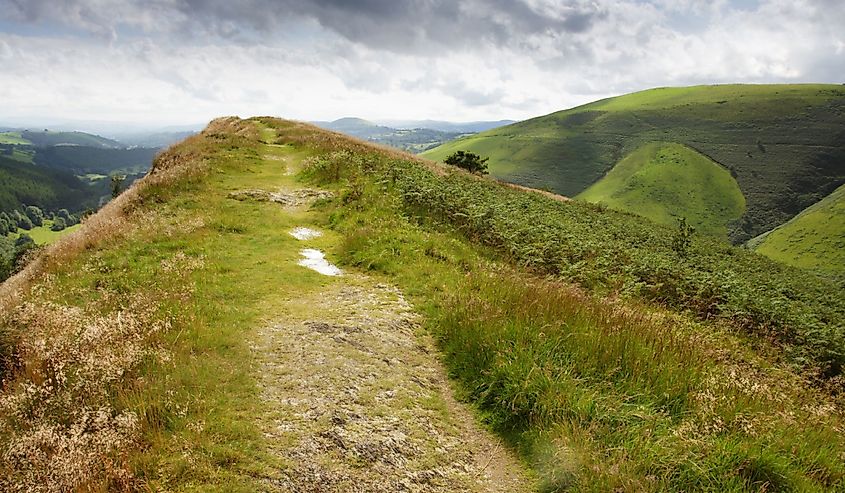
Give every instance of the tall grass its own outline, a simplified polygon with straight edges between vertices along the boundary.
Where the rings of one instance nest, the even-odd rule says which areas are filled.
[[[638,217],[575,201],[565,201],[521,191],[461,172],[446,171],[430,162],[421,165],[417,158],[408,158],[312,128],[276,122],[282,133],[280,140],[317,149],[321,155],[313,160],[308,176],[319,183],[343,183],[368,177],[400,201],[396,206],[424,221],[443,222],[457,228],[469,239],[493,247],[523,268],[578,283],[591,291],[654,302],[676,310],[690,312],[703,320],[720,320],[756,338],[777,344],[789,362],[831,388],[842,390],[845,365],[845,298],[842,287],[831,281],[803,271],[778,264],[756,254],[706,237],[694,237],[683,255],[673,247],[676,231]]]
[[[662,317],[638,307],[633,309],[592,299],[571,287],[510,272],[472,274],[459,283],[436,311],[430,327],[438,335],[449,365],[495,428],[513,440],[540,473],[549,491],[680,490],[746,491],[753,490],[834,490],[845,485],[845,466],[839,461],[845,445],[839,433],[840,417],[818,402],[801,403],[802,396],[782,395],[790,387],[778,386],[769,374],[754,375],[752,369],[720,364],[712,359],[711,347],[677,319]]]
[[[138,489],[144,483],[131,475],[131,458],[143,436],[160,432],[168,420],[156,418],[175,412],[154,399],[169,398],[147,390],[156,387],[144,370],[164,365],[171,357],[172,344],[164,344],[176,322],[183,329],[190,321],[179,319],[172,307],[189,299],[193,290],[188,274],[202,265],[201,259],[161,251],[152,259],[131,251],[128,245],[191,230],[193,221],[185,221],[171,230],[163,205],[204,177],[210,158],[232,148],[249,147],[247,137],[256,135],[255,125],[232,118],[216,120],[199,136],[193,137],[157,157],[151,173],[87,220],[78,231],[45,248],[22,272],[0,285],[0,465],[0,490],[43,492]],[[142,406],[132,401],[141,394],[149,400]],[[101,261],[104,250],[114,257],[108,262]]]
[[[842,406],[835,398],[809,385],[802,374],[779,360],[769,344],[805,344],[806,329],[792,310],[836,334],[838,303],[827,303],[836,293],[832,286],[738,250],[697,239],[690,259],[682,259],[670,249],[672,231],[609,211],[520,192],[460,173],[437,173],[374,149],[362,154],[360,144],[322,135],[310,140],[300,134],[294,141],[317,152],[305,174],[313,182],[339,189],[342,200],[325,205],[328,223],[346,235],[344,262],[382,273],[397,281],[428,315],[428,327],[439,339],[447,366],[487,421],[516,447],[541,475],[544,491],[840,491],[845,485]],[[285,123],[276,122],[285,143]],[[837,338],[824,339],[836,351]],[[770,280],[749,290],[764,275]],[[791,354],[813,354],[803,347]],[[810,299],[813,292],[829,298]]]

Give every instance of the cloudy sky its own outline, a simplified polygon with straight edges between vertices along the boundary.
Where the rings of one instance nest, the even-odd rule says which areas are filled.
[[[371,118],[471,120],[533,117],[607,96],[658,86],[740,82],[845,82],[845,0],[185,0],[0,0],[0,123],[70,119],[135,122],[158,125],[201,122],[220,115],[268,114],[300,119],[331,119],[352,115]]]

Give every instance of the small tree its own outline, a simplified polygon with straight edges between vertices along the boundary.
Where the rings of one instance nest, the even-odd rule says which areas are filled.
[[[22,215],[18,210],[14,211],[16,215],[15,218],[16,219],[18,228],[26,230],[32,230],[33,226],[32,222],[27,215],[23,214]]]
[[[679,226],[674,238],[672,247],[681,258],[686,258],[689,245],[690,245],[692,236],[695,230],[692,226],[688,224],[685,217],[679,219]]]
[[[42,211],[39,207],[35,206],[27,206],[25,213],[30,220],[34,226],[42,226],[44,217]]]
[[[115,198],[123,191],[124,182],[126,178],[126,175],[120,175],[116,174],[111,176],[111,189],[112,197]]]
[[[51,229],[53,231],[60,231],[64,230],[67,226],[65,219],[61,218],[62,217],[57,217],[53,222]]]
[[[14,262],[15,270],[17,271],[23,268],[29,260],[30,255],[37,247],[33,239],[27,234],[23,233],[16,239],[14,246]]]
[[[487,165],[488,158],[482,158],[478,155],[474,153],[466,151],[457,151],[457,152],[447,157],[444,161],[445,164],[456,166],[472,173],[481,174],[488,174]]]

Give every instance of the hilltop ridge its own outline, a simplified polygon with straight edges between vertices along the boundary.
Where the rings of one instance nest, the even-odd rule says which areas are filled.
[[[66,238],[46,249],[28,268],[1,286],[0,357],[5,384],[0,397],[0,487],[23,485],[37,491],[85,488],[194,490],[457,491],[667,491],[841,490],[845,484],[842,376],[845,364],[845,298],[839,285],[703,236],[678,243],[675,229],[590,203],[557,200],[304,124],[266,117],[220,119],[158,157],[150,173]],[[338,267],[331,277],[309,269],[304,259],[318,257]],[[299,227],[321,235],[293,235]]]

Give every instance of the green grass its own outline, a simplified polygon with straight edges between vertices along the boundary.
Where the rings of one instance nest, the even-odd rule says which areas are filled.
[[[601,203],[618,210],[632,212],[646,217],[658,223],[675,226],[682,217],[699,232],[722,237],[726,236],[728,223],[740,218],[745,208],[745,200],[738,185],[729,172],[708,158],[683,145],[667,143],[651,143],[638,149],[621,160],[606,176],[575,198],[595,203]]]
[[[684,144],[732,171],[747,202],[745,213],[729,230],[729,238],[736,243],[741,243],[781,224],[830,193],[845,181],[845,172],[839,164],[845,157],[840,135],[845,119],[845,88],[838,85],[797,85],[729,85],[655,89],[604,100],[492,130],[450,142],[424,153],[425,157],[440,161],[457,150],[468,150],[489,158],[490,173],[495,177],[531,187],[546,189],[571,197],[576,196],[601,179],[624,157],[646,144],[664,142]]]
[[[102,148],[121,148],[123,147],[119,142],[92,134],[76,131],[67,132],[59,131],[32,131],[28,130],[19,133],[22,139],[32,145],[40,147],[59,146],[84,146]]]
[[[827,197],[807,209],[785,224],[750,242],[757,252],[779,261],[796,266],[842,276],[845,275],[845,184]]]
[[[5,156],[0,156],[0,211],[10,211],[16,209],[20,210],[26,205],[35,205],[45,210],[56,210],[64,208],[74,211],[96,206],[98,197],[94,196],[89,186],[78,179],[72,173],[58,169],[46,168],[15,160]]]
[[[77,224],[66,228],[60,231],[52,231],[51,228],[53,221],[45,218],[41,227],[34,227],[29,231],[19,229],[17,233],[13,233],[9,235],[10,238],[15,239],[22,234],[27,234],[33,239],[36,244],[41,245],[47,245],[52,243],[64,236],[79,229],[81,225]]]
[[[140,416],[141,438],[131,451],[117,450],[133,474],[133,489],[180,491],[261,491],[266,478],[276,477],[282,466],[268,451],[257,425],[263,406],[253,373],[250,341],[256,329],[273,318],[288,297],[319,289],[332,280],[298,266],[300,244],[287,233],[293,226],[314,225],[307,211],[293,214],[282,211],[278,204],[227,199],[229,191],[251,188],[276,189],[297,184],[276,161],[264,161],[263,155],[280,154],[295,163],[305,155],[291,148],[269,148],[228,130],[178,146],[163,161],[167,167],[179,162],[189,170],[173,181],[145,187],[126,212],[132,217],[124,230],[92,240],[97,244],[49,269],[51,276],[42,280],[29,300],[82,307],[107,314],[141,299],[154,300],[154,318],[169,322],[170,328],[144,344],[168,355],[164,360],[153,356],[112,384],[109,403],[116,411],[130,410]],[[330,232],[312,244],[327,249],[338,238]],[[0,335],[6,335],[11,327],[0,323]],[[248,134],[255,124],[242,123]],[[104,480],[117,481],[105,470]]]
[[[701,307],[735,302],[714,299],[706,271],[725,276],[730,291],[761,302],[779,288],[793,296],[808,283],[835,297],[842,293],[834,286],[710,240],[697,239],[683,270],[668,271],[674,260],[660,252],[670,244],[671,230],[629,216],[579,203],[562,203],[510,189],[461,173],[438,175],[413,162],[328,138],[292,123],[264,120],[280,129],[279,143],[304,144],[322,156],[305,173],[315,184],[336,188],[340,199],[323,205],[327,225],[345,235],[341,261],[396,281],[426,316],[428,328],[437,338],[450,372],[487,423],[509,441],[542,478],[544,491],[837,491],[845,485],[845,467],[840,459],[845,449],[839,411],[817,414],[822,405],[839,409],[830,396],[810,387],[779,358],[768,337],[738,332],[710,317],[700,322],[689,316]],[[679,278],[698,279],[697,293],[672,312],[624,291],[625,274],[611,280],[608,269],[659,273],[662,302],[669,306]],[[777,282],[764,286],[756,281],[768,278]],[[613,288],[611,299],[600,296]]]
[[[0,144],[17,145],[31,145],[31,142],[25,139],[21,136],[20,132],[2,132],[0,135]]]
[[[426,326],[438,340],[450,373],[490,427],[500,433],[544,479],[544,491],[841,491],[845,483],[842,403],[806,381],[835,388],[843,356],[841,287],[707,238],[695,238],[684,258],[672,250],[673,229],[581,202],[561,203],[461,173],[443,173],[407,156],[376,149],[294,122],[261,119],[215,123],[206,133],[174,148],[159,160],[154,177],[167,177],[168,168],[181,163],[184,174],[140,188],[138,199],[125,204],[122,228],[51,264],[26,300],[77,306],[108,315],[149,299],[156,319],[170,325],[147,344],[168,357],[151,357],[110,384],[107,401],[117,410],[135,411],[141,420],[141,440],[123,456],[136,478],[135,489],[181,491],[258,491],[284,466],[274,462],[254,421],[264,409],[251,366],[250,342],[255,328],[271,320],[290,297],[316,292],[332,280],[296,266],[298,244],[286,231],[296,224],[330,229],[319,245],[352,269],[365,270],[398,284],[426,317]],[[337,198],[296,214],[282,213],[277,204],[227,199],[232,190],[296,186],[297,182],[266,154],[310,163],[299,179],[335,190]],[[0,354],[20,329],[0,318]],[[86,406],[103,404],[85,397]]]

